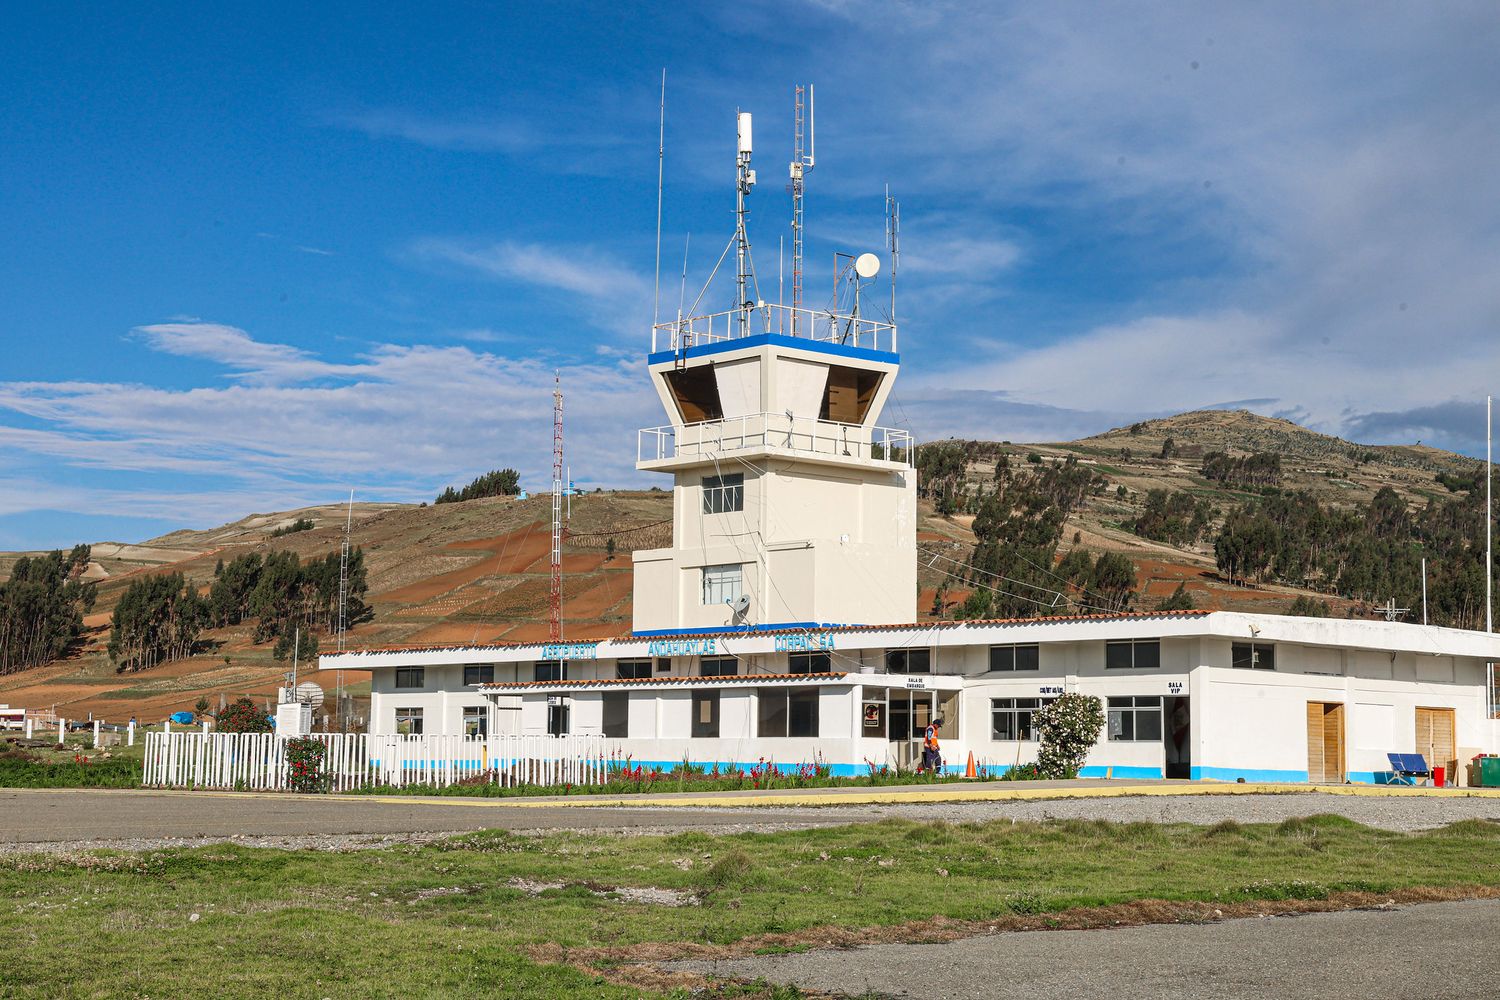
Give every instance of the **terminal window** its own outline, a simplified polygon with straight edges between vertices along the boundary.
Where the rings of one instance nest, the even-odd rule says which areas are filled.
[[[737,660],[733,657],[718,657],[714,658],[701,658],[700,663],[700,676],[707,677],[734,676],[738,673],[737,668]]]
[[[1108,740],[1116,741],[1159,742],[1162,738],[1162,699],[1158,696],[1125,696],[1108,698]]]
[[[478,737],[482,738],[488,736],[488,709],[484,706],[466,706],[463,710],[462,722],[464,735],[470,737]]]
[[[796,674],[827,673],[831,671],[831,663],[830,654],[826,653],[797,653],[789,655],[789,673]]]
[[[760,688],[757,693],[758,709],[758,722],[757,733],[758,737],[818,737],[818,689]]]
[[[421,735],[423,731],[423,708],[396,708],[395,713],[395,724],[397,733],[404,735]]]
[[[702,482],[703,494],[703,514],[713,514],[743,511],[744,505],[744,475],[739,473],[704,478]]]
[[[637,679],[648,678],[652,676],[652,659],[622,659],[617,662],[616,669],[617,677],[621,679]]]
[[[494,682],[494,664],[471,664],[464,667],[464,677],[463,682],[465,686]]]
[[[1039,671],[1039,646],[1035,644],[1027,645],[1002,645],[990,647],[990,671]]]
[[[905,674],[924,674],[931,673],[931,650],[927,648],[905,649],[888,650],[886,654],[887,672]]]
[[[568,679],[567,661],[541,661],[534,664],[534,680],[539,682],[546,681],[559,681]]]
[[[1033,723],[1034,712],[1056,700],[1052,698],[1008,698],[1010,699],[991,699],[992,713],[992,739],[996,741],[1035,741],[1037,737]]]
[[[730,603],[737,599],[743,591],[742,566],[738,564],[703,566],[702,578],[703,606],[710,606]]]
[[[1254,669],[1275,670],[1275,648],[1274,644],[1249,643],[1233,643],[1231,666],[1236,669]]]
[[[1155,669],[1160,667],[1160,640],[1114,641],[1106,643],[1106,661],[1105,665],[1107,669]]]
[[[424,687],[425,677],[425,668],[398,668],[395,672],[395,688],[400,689],[420,689]]]

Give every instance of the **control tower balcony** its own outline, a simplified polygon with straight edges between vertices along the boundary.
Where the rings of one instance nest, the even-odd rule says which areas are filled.
[[[637,468],[643,471],[669,471],[730,458],[774,457],[836,465],[882,468],[898,471],[914,466],[913,440],[909,432],[901,429],[834,422],[793,416],[783,413],[757,413],[701,422],[641,429],[638,433]]]
[[[791,307],[779,304],[764,303],[757,306],[689,317],[656,325],[652,332],[652,356],[664,352],[679,352],[710,345],[727,345],[737,339],[767,335],[793,337],[816,343],[894,354],[898,352],[897,327],[891,323],[833,311]]]

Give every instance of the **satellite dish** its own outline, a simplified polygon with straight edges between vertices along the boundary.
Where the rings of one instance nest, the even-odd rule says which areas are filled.
[[[868,279],[876,276],[879,272],[881,264],[879,257],[872,253],[864,253],[857,258],[854,265],[857,274],[862,278]]]
[[[297,684],[295,691],[296,702],[308,704],[314,711],[324,703],[324,691],[319,685],[310,681]]]
[[[748,611],[750,604],[750,598],[748,594],[741,594],[728,603],[735,614],[743,614]]]

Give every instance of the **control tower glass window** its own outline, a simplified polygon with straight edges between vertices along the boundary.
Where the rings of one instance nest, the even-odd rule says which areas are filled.
[[[703,606],[727,604],[738,598],[743,593],[742,566],[738,564],[706,566],[702,569]]]
[[[744,510],[744,474],[729,474],[724,476],[707,477],[702,480],[703,496],[703,514],[711,514],[737,512]]]

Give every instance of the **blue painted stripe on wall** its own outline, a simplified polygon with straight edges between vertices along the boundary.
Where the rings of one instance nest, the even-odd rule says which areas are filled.
[[[1078,777],[1087,778],[1103,778],[1107,776],[1122,779],[1161,779],[1164,775],[1162,769],[1148,766],[1135,766],[1104,765],[1083,767]]]
[[[1282,783],[1289,782],[1309,782],[1309,773],[1304,770],[1260,769],[1247,769],[1223,767],[1211,767],[1191,766],[1190,777],[1194,780],[1207,779],[1225,781],[1236,781],[1241,778],[1248,782]]]
[[[899,353],[779,334],[761,334],[752,336],[692,346],[681,351],[666,350],[648,354],[648,364],[652,365],[670,362],[684,358],[692,358],[762,346],[781,346],[820,353],[892,364],[899,364]]]

